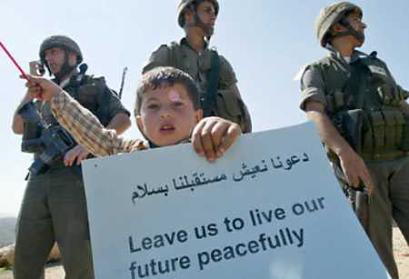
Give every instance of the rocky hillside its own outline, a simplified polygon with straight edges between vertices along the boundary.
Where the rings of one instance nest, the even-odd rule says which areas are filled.
[[[4,218],[0,218],[0,247],[2,247],[12,243],[14,243],[15,237],[15,230],[16,218],[12,217],[2,217]]]

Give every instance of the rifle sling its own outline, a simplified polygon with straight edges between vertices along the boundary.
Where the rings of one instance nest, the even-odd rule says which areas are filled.
[[[214,110],[215,112],[217,92],[220,76],[220,58],[218,54],[215,50],[211,50],[211,68],[207,75],[208,84],[207,85],[206,95],[201,98],[203,111],[205,116],[210,116],[215,115]]]

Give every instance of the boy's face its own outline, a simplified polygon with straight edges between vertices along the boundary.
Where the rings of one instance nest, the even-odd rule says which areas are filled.
[[[140,130],[148,140],[159,146],[164,146],[176,144],[190,137],[192,131],[197,122],[202,118],[202,110],[195,110],[192,102],[184,86],[179,84],[175,84],[172,86],[166,86],[160,87],[154,90],[147,91],[143,96],[141,105],[140,114],[136,116],[137,124]]]

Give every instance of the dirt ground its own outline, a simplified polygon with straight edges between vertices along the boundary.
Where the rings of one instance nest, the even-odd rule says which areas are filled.
[[[61,265],[59,264],[51,264],[47,266],[46,271],[45,279],[63,279],[65,274]],[[6,271],[2,271],[0,268],[0,279],[13,279],[12,271],[8,270]]]
[[[409,277],[409,247],[399,230],[396,228],[394,228],[394,251],[396,262],[397,262],[400,276],[401,279],[408,279]]]
[[[401,279],[409,279],[409,248],[400,231],[396,228],[394,228],[394,250],[396,259],[398,266]],[[47,267],[46,272],[46,279],[64,279],[64,272],[61,265],[56,265],[51,265]],[[0,279],[13,279],[11,271],[2,271],[0,268]],[[369,278],[361,278],[364,279],[371,279]]]

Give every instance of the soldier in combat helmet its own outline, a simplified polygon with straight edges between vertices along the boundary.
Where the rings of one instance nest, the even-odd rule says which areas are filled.
[[[171,66],[187,72],[198,83],[201,93],[201,105],[204,112],[204,116],[218,116],[229,120],[239,124],[244,133],[251,132],[251,120],[247,108],[242,99],[237,85],[237,81],[235,73],[229,62],[215,50],[209,48],[209,41],[214,32],[214,28],[217,16],[219,12],[219,4],[217,0],[181,0],[178,6],[178,25],[185,30],[185,36],[179,43],[173,42],[169,45],[162,45],[155,51],[151,55],[148,62],[143,68],[143,73],[156,67],[161,66]]]
[[[41,169],[31,169],[21,207],[17,229],[15,250],[14,279],[37,279],[42,277],[44,273],[44,265],[53,243],[56,241],[60,249],[66,277],[74,279],[94,278],[91,255],[89,235],[84,188],[79,166],[82,160],[88,156],[88,151],[73,141],[73,147],[64,154],[61,154],[47,164],[43,164]],[[40,59],[39,68],[46,67],[56,83],[80,103],[94,113],[105,126],[120,133],[124,132],[130,125],[129,113],[122,105],[116,94],[107,87],[103,78],[96,78],[86,75],[86,64],[81,64],[83,56],[77,43],[69,37],[57,35],[45,39],[41,45],[39,53]],[[28,90],[13,118],[12,128],[14,133],[23,135],[23,139],[29,137],[28,133],[36,129],[30,129],[31,123],[22,117],[20,108],[31,104],[38,112],[45,126],[58,129],[59,124],[55,119],[48,104],[37,100],[33,100]],[[35,162],[42,158],[39,153],[35,153]]]
[[[376,51],[369,55],[355,50],[364,44],[366,24],[362,20],[362,11],[360,7],[348,2],[339,2],[328,6],[321,11],[316,24],[316,33],[321,46],[329,49],[329,56],[307,66],[302,76],[301,83],[302,96],[301,109],[307,112],[307,116],[316,123],[322,140],[326,147],[338,178],[352,202],[356,213],[384,264],[393,278],[398,279],[398,270],[393,256],[392,243],[392,218],[396,222],[409,243],[409,155],[409,107],[405,100],[409,96],[409,92],[401,88],[395,81],[385,63],[377,57]]]

